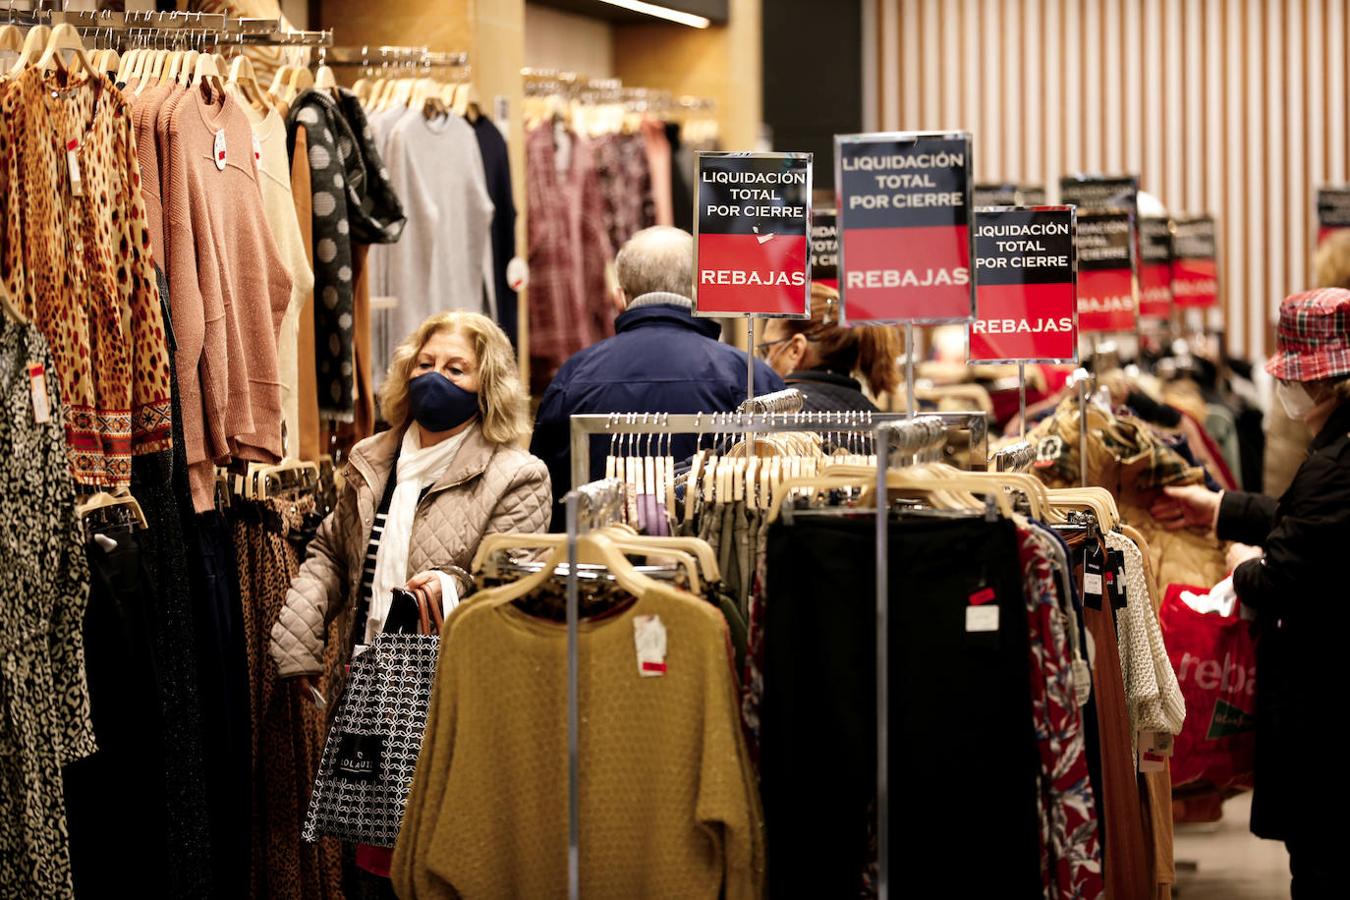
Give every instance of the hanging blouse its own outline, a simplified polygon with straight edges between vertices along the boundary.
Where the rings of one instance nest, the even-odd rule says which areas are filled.
[[[17,76],[0,101],[0,207],[5,224],[0,240],[0,272],[11,295],[48,340],[64,405],[66,437],[73,476],[79,484],[117,489],[130,483],[131,456],[169,448],[171,415],[167,342],[141,192],[135,140],[128,104],[106,76],[72,75],[66,84],[59,74],[29,68]]]
[[[28,365],[54,363],[46,342],[36,328],[0,316],[0,722],[0,757],[5,775],[0,797],[0,890],[5,896],[68,897],[72,892],[61,769],[97,750],[90,714],[82,629],[90,582],[59,418],[62,397],[53,384],[49,390],[52,415],[45,423],[37,423],[30,397]]]

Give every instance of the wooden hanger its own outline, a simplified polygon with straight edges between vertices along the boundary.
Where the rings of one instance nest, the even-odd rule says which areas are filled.
[[[285,85],[295,67],[289,64],[282,64],[276,71],[268,91],[273,97],[283,97],[282,92]]]
[[[0,52],[9,51],[17,54],[21,52],[24,44],[24,35],[18,27],[10,23],[0,24]]]
[[[300,93],[314,86],[314,78],[308,67],[298,66],[293,68],[286,83],[284,97],[292,103]]]
[[[316,89],[332,91],[338,87],[333,70],[323,61],[321,56],[321,61],[313,77],[313,85]]]
[[[17,304],[13,299],[3,281],[0,281],[0,312],[12,320],[24,324],[28,323],[28,318],[22,313]]]
[[[223,77],[216,58],[213,54],[205,53],[199,53],[194,64],[191,77],[191,84],[198,87],[204,83],[209,82],[212,88],[223,95],[224,91]]]
[[[887,487],[892,490],[901,490],[953,497],[959,492],[991,498],[1005,518],[1014,514],[1011,504],[1001,485],[994,482],[968,477],[974,473],[963,473],[959,476],[937,476],[904,469],[897,469],[887,472]],[[827,468],[822,475],[784,479],[777,487],[769,511],[768,520],[772,522],[777,519],[785,499],[795,490],[803,488],[825,491],[849,487],[867,489],[875,486],[876,474],[874,469],[865,477],[857,474],[841,475]]]
[[[638,595],[654,590],[669,591],[668,587],[636,570],[610,535],[598,532],[590,532],[577,537],[577,563],[604,566],[619,585],[628,592]],[[494,605],[508,602],[528,596],[553,577],[558,566],[567,562],[568,550],[565,539],[553,548],[539,572],[493,590],[490,600]],[[539,539],[557,537],[552,535],[522,535],[501,535],[502,538],[516,538],[515,542],[498,541],[498,549],[538,549],[541,544]]]
[[[51,32],[50,26],[42,25],[34,25],[29,31],[23,42],[19,55],[9,70],[10,75],[16,74],[34,64],[43,51]]]
[[[83,42],[76,28],[68,23],[60,23],[52,29],[42,56],[36,61],[35,66],[40,69],[58,68],[63,71],[70,71],[69,67],[61,55],[61,51],[70,51],[72,55],[70,66],[78,65],[91,75],[99,74],[87,55]]]
[[[260,500],[275,496],[269,484],[269,479],[287,475],[298,480],[299,486],[319,485],[320,472],[318,464],[314,462],[295,459],[287,459],[278,464],[250,466],[244,484],[244,496],[249,499]]]
[[[76,508],[77,514],[81,519],[98,510],[120,507],[127,508],[139,528],[143,529],[148,528],[148,522],[139,503],[126,488],[122,488],[115,493],[99,492],[78,503]]]
[[[237,87],[244,98],[256,108],[265,113],[270,112],[274,107],[270,99],[263,89],[257,79],[255,70],[251,61],[247,56],[241,54],[233,59],[229,68],[228,84]]]
[[[177,75],[177,83],[184,88],[191,86],[196,64],[201,54],[195,49],[190,49],[184,52],[180,60]]]

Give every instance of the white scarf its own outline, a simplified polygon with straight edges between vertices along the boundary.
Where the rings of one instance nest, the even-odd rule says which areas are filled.
[[[418,503],[424,489],[437,481],[445,472],[474,425],[455,435],[427,448],[421,447],[417,428],[411,424],[404,435],[396,466],[397,481],[378,548],[364,642],[369,645],[382,629],[392,601],[392,589],[404,587],[408,579],[408,561],[412,527]]]

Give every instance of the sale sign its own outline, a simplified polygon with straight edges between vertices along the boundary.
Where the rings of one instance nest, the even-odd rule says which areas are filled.
[[[837,289],[838,285],[838,236],[837,217],[835,209],[815,209],[811,229],[811,270],[812,280]]]
[[[700,316],[755,316],[805,318],[809,313],[812,154],[808,153],[728,153],[700,151],[698,157],[696,202],[694,310]]]
[[[1075,213],[1071,206],[1055,206],[1030,209],[1009,208],[975,210],[976,314],[969,326],[968,360],[974,362],[1030,362],[1071,363],[1077,361],[1077,344],[1074,229]]]
[[[1139,274],[1140,293],[1139,312],[1140,317],[1170,318],[1172,302],[1172,225],[1170,220],[1164,217],[1144,217],[1139,220],[1140,259]]]
[[[1216,226],[1212,216],[1177,218],[1173,243],[1172,288],[1177,306],[1201,308],[1212,307],[1218,304],[1218,282]]]
[[[1126,210],[1133,215],[1137,215],[1138,176],[1110,176],[1066,175],[1060,179],[1060,203],[1078,206],[1080,212],[1086,209],[1105,209]]]
[[[835,136],[836,187],[840,234],[840,287],[845,317],[853,323],[881,322],[942,323],[969,321],[973,308],[973,283],[970,275],[971,141],[967,133],[920,133],[915,132]]]
[[[1134,244],[1131,212],[1097,209],[1078,212],[1075,239],[1079,269],[1078,292],[1078,325],[1081,332],[1112,332],[1133,331],[1136,327],[1135,272]]]
[[[1319,245],[1334,231],[1350,227],[1350,187],[1322,187],[1317,191],[1318,230],[1317,241]]]

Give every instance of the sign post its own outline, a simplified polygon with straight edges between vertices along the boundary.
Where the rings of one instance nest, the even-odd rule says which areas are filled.
[[[974,220],[976,304],[975,316],[968,327],[968,362],[1017,363],[1019,374],[1019,421],[1025,435],[1025,363],[1078,363],[1077,267],[1074,241],[1075,209],[1071,206],[1042,206],[1026,208],[1012,207],[976,208]]]
[[[695,203],[695,254],[694,315],[747,317],[747,399],[754,397],[754,318],[808,318],[812,261],[809,244],[811,229],[812,153],[698,152],[698,175]]]
[[[968,323],[973,313],[974,294],[970,268],[973,252],[971,230],[971,136],[964,132],[895,132],[835,136],[835,152],[841,306],[845,320],[857,324],[904,324],[906,340],[907,409],[912,417],[916,411],[914,395],[914,324]]]

